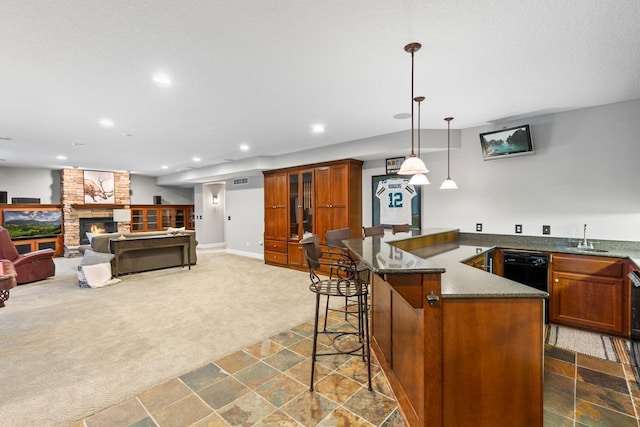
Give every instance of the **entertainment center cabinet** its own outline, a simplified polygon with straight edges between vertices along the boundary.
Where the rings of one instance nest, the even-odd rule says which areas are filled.
[[[54,235],[47,235],[42,237],[34,236],[28,236],[12,239],[17,251],[22,254],[44,249],[53,249],[55,256],[62,256],[64,251],[63,240],[64,229],[62,228],[60,234]],[[0,204],[0,226],[4,227],[5,213],[29,211],[53,211],[61,212],[61,206],[54,204],[19,204]]]
[[[351,237],[360,237],[362,232],[362,161],[351,159],[304,165],[295,167],[264,171],[264,263],[300,269],[304,268],[304,260],[299,243],[306,235],[317,234],[323,243],[325,231],[334,229],[347,228],[351,229]]]

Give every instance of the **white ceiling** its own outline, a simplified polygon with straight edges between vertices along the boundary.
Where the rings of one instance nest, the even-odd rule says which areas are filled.
[[[422,48],[415,56],[415,95],[425,95],[421,116],[422,128],[445,129],[444,117],[453,115],[452,129],[467,128],[519,116],[574,109],[640,98],[640,1],[636,0],[421,0],[226,0],[0,0],[0,139],[0,162],[0,166],[59,168],[74,167],[101,170],[125,170],[158,177],[181,170],[264,156],[272,156],[406,130],[411,122],[393,117],[410,111],[411,56],[402,49],[408,42],[421,41]],[[170,75],[175,83],[166,89],[152,84],[151,75],[160,70]],[[97,125],[100,118],[110,118],[116,125],[108,130]],[[311,134],[311,124],[326,124],[325,134]],[[238,150],[242,142],[250,146],[248,153]]]

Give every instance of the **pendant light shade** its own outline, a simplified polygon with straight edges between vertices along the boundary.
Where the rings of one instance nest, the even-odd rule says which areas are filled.
[[[447,178],[441,185],[440,189],[458,189],[457,185],[456,184],[451,178]]]
[[[440,189],[458,189],[456,183],[451,179],[450,174],[450,121],[453,120],[453,117],[448,117],[444,119],[448,123],[447,142],[448,140],[447,147],[447,177],[445,181],[441,185]]]
[[[406,175],[421,174],[428,173],[429,171],[423,161],[417,157],[412,153],[409,158],[406,159],[402,164],[398,174],[402,175]]]
[[[421,48],[421,44],[416,42],[408,44],[404,48],[405,51],[411,54],[411,154],[402,164],[398,173],[401,175],[411,175],[428,173],[429,172],[424,163],[420,158],[415,155],[414,148],[414,107],[413,102],[414,104],[414,53]]]
[[[422,173],[417,173],[413,175],[409,181],[409,185],[426,185],[430,184],[430,183],[426,175]]]
[[[421,152],[420,137],[421,137],[420,130],[421,104],[421,103],[426,98],[422,96],[414,97],[414,101],[418,103],[418,124],[417,128],[418,138],[418,151],[417,158],[420,159]],[[413,175],[410,180],[408,184],[415,185],[426,185],[430,184],[430,183],[425,174],[428,170],[425,172],[418,172]]]

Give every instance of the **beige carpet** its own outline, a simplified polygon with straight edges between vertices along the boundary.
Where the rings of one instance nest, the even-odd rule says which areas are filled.
[[[314,307],[314,296],[308,289],[308,273],[267,266],[261,261],[209,249],[198,251],[198,264],[190,269],[174,268],[123,276],[120,283],[106,288],[86,289],[78,287],[76,272],[79,259],[56,258],[56,278],[14,288],[6,308],[0,309],[0,426],[61,426],[83,418],[170,379],[312,318]]]

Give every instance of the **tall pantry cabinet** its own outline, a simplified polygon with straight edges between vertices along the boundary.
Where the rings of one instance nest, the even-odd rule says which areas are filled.
[[[264,197],[265,201],[264,222],[265,263],[303,269],[305,265],[299,241],[310,234],[317,234],[323,243],[326,230],[350,228],[352,237],[362,236],[362,161],[347,159],[332,162],[313,164],[264,172]]]

